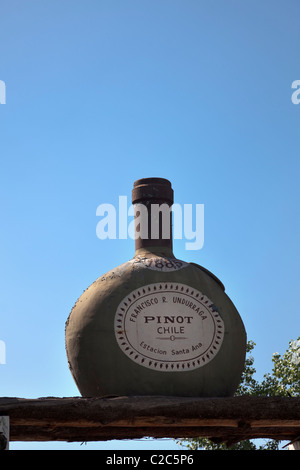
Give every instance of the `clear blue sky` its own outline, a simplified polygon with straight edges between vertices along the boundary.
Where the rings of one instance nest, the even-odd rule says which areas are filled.
[[[205,243],[200,251],[185,251],[185,240],[176,240],[174,247],[176,257],[203,265],[219,277],[242,316],[249,338],[257,343],[254,352],[258,378],[272,369],[272,353],[286,351],[290,340],[300,336],[299,299],[300,106],[292,103],[292,81],[300,79],[300,3],[296,0],[239,1],[235,0],[54,0],[50,2],[34,0],[9,0],[0,6],[0,79],[6,83],[6,105],[0,104],[1,221],[0,242],[0,339],[6,344],[6,364],[0,364],[0,395],[24,397],[75,396],[78,392],[68,369],[64,346],[64,324],[73,305],[84,289],[102,274],[134,256],[133,240],[99,240],[96,235],[96,208],[103,203],[117,204],[119,195],[126,195],[129,201],[134,180],[152,175],[171,179],[177,203],[205,204]],[[86,448],[100,448],[109,444],[88,444]]]

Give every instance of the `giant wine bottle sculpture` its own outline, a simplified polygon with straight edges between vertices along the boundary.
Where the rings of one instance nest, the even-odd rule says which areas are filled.
[[[124,395],[153,395],[213,397],[223,397],[233,395],[239,383],[244,366],[246,346],[246,335],[244,325],[234,305],[225,292],[223,284],[208,270],[199,265],[174,258],[172,246],[171,207],[173,203],[173,191],[169,181],[161,178],[145,178],[135,182],[132,194],[132,201],[135,208],[136,226],[135,257],[98,278],[78,299],[70,314],[66,324],[66,349],[70,370],[81,394],[85,396]]]

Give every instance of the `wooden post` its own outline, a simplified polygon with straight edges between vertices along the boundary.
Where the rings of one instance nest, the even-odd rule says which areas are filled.
[[[8,450],[9,448],[9,417],[7,416],[0,416],[0,450]]]
[[[300,440],[298,440],[292,443],[288,446],[288,450],[300,450]]]

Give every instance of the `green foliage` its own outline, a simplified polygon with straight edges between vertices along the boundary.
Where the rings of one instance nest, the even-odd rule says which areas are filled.
[[[274,353],[272,357],[273,367],[272,372],[264,375],[262,381],[258,382],[254,377],[256,370],[254,367],[254,358],[251,354],[256,344],[252,341],[247,342],[247,347],[245,365],[240,384],[236,392],[236,396],[246,395],[251,396],[286,396],[295,397],[300,396],[300,336],[296,341],[290,340],[289,347],[282,356],[278,353]],[[184,446],[191,450],[197,450],[201,449],[206,450],[278,450],[281,441],[269,440],[257,447],[252,441],[248,440],[243,441],[228,447],[224,444],[216,444],[205,438],[197,438],[193,439],[184,439],[179,442]]]

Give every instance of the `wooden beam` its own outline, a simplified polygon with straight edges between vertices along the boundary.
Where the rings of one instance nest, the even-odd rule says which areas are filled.
[[[109,397],[87,398],[77,397],[61,398],[51,397],[35,399],[9,398],[0,398],[0,416],[10,416],[10,441],[93,441],[117,439],[135,439],[145,437],[159,438],[164,437],[178,438],[199,437],[207,437],[217,442],[234,443],[245,439],[262,438],[270,438],[278,440],[294,440],[300,437],[300,398],[276,397],[253,397],[247,396],[224,398],[212,398],[140,396],[136,397]]]

